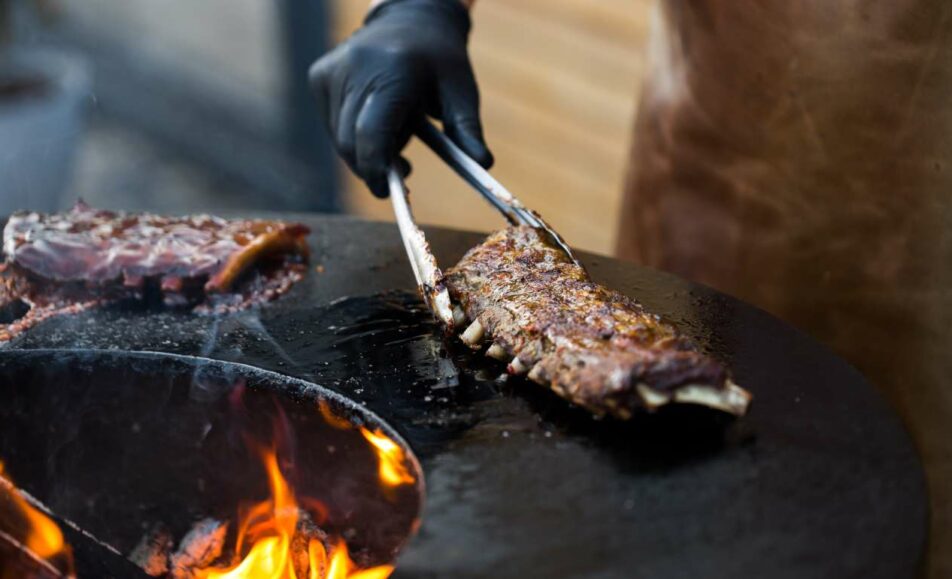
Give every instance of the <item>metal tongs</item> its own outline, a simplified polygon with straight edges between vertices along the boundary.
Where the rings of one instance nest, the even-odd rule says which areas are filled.
[[[416,135],[423,142],[504,216],[510,224],[531,226],[544,233],[553,246],[560,248],[574,263],[581,265],[572,251],[559,234],[548,225],[537,212],[527,208],[509,191],[487,171],[458,147],[439,128],[424,118],[417,128]],[[388,172],[388,184],[398,226],[416,279],[431,310],[451,330],[464,319],[462,312],[453,306],[445,285],[443,275],[431,251],[423,233],[414,220],[408,198],[408,192],[400,172],[394,164]]]

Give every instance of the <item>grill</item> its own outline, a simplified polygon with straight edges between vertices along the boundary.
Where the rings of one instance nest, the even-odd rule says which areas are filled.
[[[325,499],[352,515],[339,525],[354,529],[356,555],[377,564],[399,550],[395,577],[805,577],[914,577],[925,540],[926,501],[921,466],[899,420],[855,370],[803,335],[741,302],[667,275],[594,256],[582,257],[594,279],[635,297],[676,324],[733,369],[736,379],[756,396],[750,415],[736,422],[700,408],[671,408],[627,422],[597,421],[533,384],[504,376],[502,366],[442,340],[438,328],[413,292],[414,282],[395,226],[349,219],[292,216],[312,226],[312,271],[288,296],[262,309],[218,318],[163,311],[115,308],[49,321],[16,340],[0,356],[0,452],[22,487],[63,521],[69,521],[117,551],[77,537],[72,526],[63,526],[76,551],[78,577],[86,577],[81,566],[114,562],[113,577],[142,575],[124,559],[156,520],[182,535],[199,519],[220,511],[265,482],[224,426],[201,430],[230,414],[227,392],[244,383],[247,432],[265,432],[278,412],[293,426],[297,469],[315,485],[307,491],[339,493]],[[348,420],[382,429],[414,452],[426,481],[425,500],[418,484],[393,502],[370,490],[363,494],[341,491],[360,487],[373,464],[355,454],[328,468],[320,448],[346,446],[355,431],[323,428],[313,402],[327,397]],[[435,228],[427,233],[441,263],[452,263],[481,236]],[[101,426],[82,436],[64,433],[78,414]],[[143,415],[137,436],[121,436]],[[419,532],[406,544],[425,501]]]
[[[97,542],[121,553],[131,554],[150,535],[160,531],[178,544],[200,520],[226,521],[246,498],[267,496],[267,480],[254,453],[247,452],[247,440],[275,443],[283,456],[292,457],[296,492],[329,507],[324,528],[351,537],[352,550],[366,567],[390,562],[410,534],[422,507],[422,480],[415,460],[410,460],[418,485],[406,485],[384,495],[376,483],[378,463],[357,429],[341,427],[338,421],[362,425],[400,440],[379,419],[340,396],[315,385],[240,365],[165,354],[37,350],[4,356],[0,376],[0,397],[4,400],[0,430],[0,452],[19,486],[73,529],[84,531],[83,549],[77,553],[77,575],[92,577],[102,552],[92,544]],[[323,414],[330,413],[336,420],[329,422]]]

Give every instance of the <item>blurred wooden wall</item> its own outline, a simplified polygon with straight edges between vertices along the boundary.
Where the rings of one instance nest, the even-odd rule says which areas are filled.
[[[606,254],[612,254],[637,96],[644,63],[643,53],[651,0],[478,0],[475,8],[471,53],[482,93],[482,108],[487,140],[497,159],[493,173],[529,206],[540,211],[574,246]],[[487,231],[502,225],[500,217],[416,142],[407,151],[415,170],[409,181],[417,221]],[[348,178],[345,201],[349,211],[377,219],[391,219],[390,203],[374,199],[356,179]],[[360,24],[369,2],[365,0],[334,0],[336,39],[343,39]]]

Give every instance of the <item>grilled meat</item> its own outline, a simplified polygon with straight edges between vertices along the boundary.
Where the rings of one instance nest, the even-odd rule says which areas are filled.
[[[80,202],[71,211],[59,214],[18,213],[11,216],[3,232],[4,262],[0,279],[0,306],[23,302],[30,308],[26,315],[0,331],[0,341],[6,340],[43,319],[63,313],[71,313],[99,305],[127,299],[141,300],[156,296],[167,306],[190,306],[202,311],[221,312],[244,308],[277,297],[302,277],[308,250],[305,239],[309,229],[303,225],[261,220],[228,220],[206,215],[182,217],[118,213],[93,209]]]
[[[592,282],[585,271],[530,226],[519,226],[496,232],[466,254],[458,264],[447,272],[446,283],[453,301],[461,305],[466,317],[473,321],[460,338],[477,348],[488,338],[493,342],[486,354],[509,361],[509,372],[517,374],[527,372],[530,379],[546,386],[564,398],[598,415],[609,414],[626,420],[636,408],[654,409],[670,402],[697,403],[740,415],[745,412],[751,396],[730,381],[725,366],[699,352],[693,343],[655,315],[649,313],[633,299]]]

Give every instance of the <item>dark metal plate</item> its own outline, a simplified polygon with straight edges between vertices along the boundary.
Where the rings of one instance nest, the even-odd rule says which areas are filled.
[[[412,294],[364,297],[395,288],[413,289],[413,280],[395,226],[347,219],[311,217],[314,264],[323,266],[284,299],[261,310],[215,319],[184,314],[110,310],[47,322],[13,344],[12,348],[64,347],[167,351],[237,361],[313,381],[367,406],[390,423],[410,443],[423,463],[429,489],[423,527],[401,556],[396,577],[621,577],[897,578],[915,576],[925,541],[926,499],[922,470],[906,432],[886,403],[854,369],[811,340],[763,312],[728,297],[665,274],[598,257],[582,256],[594,279],[633,296],[677,324],[732,366],[737,381],[756,397],[749,416],[733,423],[714,413],[683,408],[623,424],[595,421],[528,383],[500,378],[501,367],[443,345],[430,319]],[[450,265],[481,236],[433,228],[428,234],[442,264]]]

